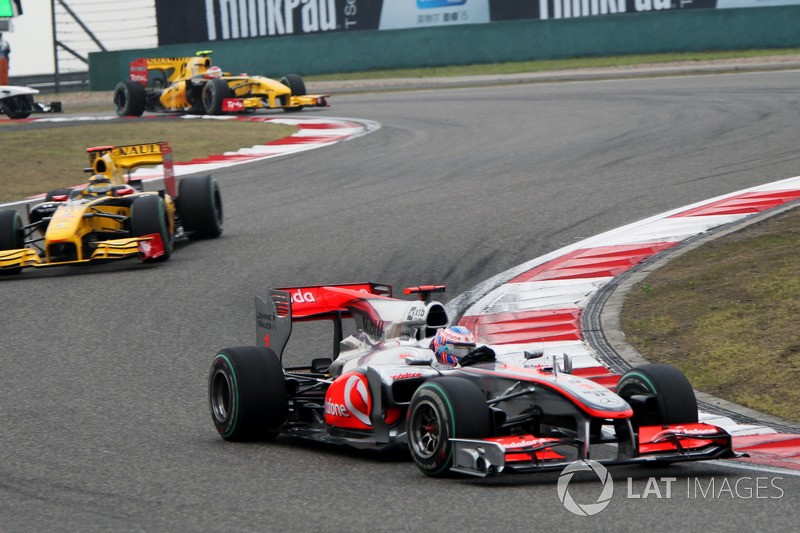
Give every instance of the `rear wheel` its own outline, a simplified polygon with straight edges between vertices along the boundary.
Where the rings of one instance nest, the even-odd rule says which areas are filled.
[[[221,114],[224,100],[231,97],[231,88],[225,80],[218,78],[212,78],[203,86],[202,93],[202,103],[204,112],[209,115],[217,115]]]
[[[219,433],[227,441],[262,441],[271,440],[278,436],[280,429],[287,417],[288,405],[284,375],[280,362],[274,351],[266,347],[245,346],[224,349],[215,358],[209,374],[209,400],[213,422]]]
[[[281,78],[280,82],[290,88],[292,96],[303,96],[307,94],[306,90],[305,83],[301,76],[296,74],[288,74]],[[298,106],[294,107],[284,107],[285,112],[296,112],[302,110],[304,106]],[[283,97],[283,104],[284,106],[288,104],[289,97]]]
[[[146,262],[162,262],[168,260],[172,253],[174,244],[167,211],[163,200],[157,194],[150,194],[136,197],[130,206],[130,228],[132,236],[139,237],[154,234],[160,234],[164,249],[164,254],[158,257],[145,259]]]
[[[694,423],[698,422],[698,412],[696,399],[690,382],[680,370],[668,364],[645,364],[629,371],[622,376],[616,388],[616,394],[630,403],[634,409],[634,414],[631,420],[633,427]]]
[[[483,394],[475,384],[462,378],[454,377],[431,379],[418,388],[411,400],[408,413],[408,447],[414,461],[418,468],[427,475],[435,476],[447,473],[453,462],[453,447],[450,438],[483,438],[491,436],[493,428],[491,414]]]
[[[19,249],[24,247],[24,225],[21,217],[15,210],[0,210],[0,251],[7,250]],[[0,269],[0,275],[8,275],[19,274],[23,268],[12,268],[8,269]]]
[[[190,239],[216,238],[222,234],[223,228],[223,212],[221,196],[217,182],[212,176],[201,176],[182,179],[179,184],[179,192],[177,201],[179,214],[184,230]]]
[[[146,94],[145,87],[137,82],[126,80],[117,84],[114,91],[113,100],[116,112],[118,116],[141,116],[145,110],[146,106]]]

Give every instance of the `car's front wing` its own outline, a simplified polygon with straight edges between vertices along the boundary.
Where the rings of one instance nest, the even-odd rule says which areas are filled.
[[[330,107],[327,101],[328,95],[298,95],[289,97],[289,102],[285,105],[280,104],[277,98],[261,96],[256,96],[240,98],[228,98],[223,100],[222,109],[223,112],[232,113],[251,111],[262,108],[291,108],[314,107]]]
[[[30,248],[24,248],[0,251],[0,270],[28,267],[43,267],[85,263],[137,257],[144,259],[156,258],[164,254],[164,246],[160,234],[151,234],[144,236],[109,240],[96,243],[96,247],[89,258],[79,260],[63,261],[53,261],[49,262],[34,249]]]
[[[450,439],[453,446],[453,464],[451,471],[483,477],[511,471],[520,473],[561,470],[572,462],[556,451],[559,447],[566,446],[581,450],[586,448],[585,443],[578,439],[554,438],[542,438],[531,435],[479,439]],[[680,425],[644,427],[639,428],[635,449],[620,445],[616,457],[608,459],[595,459],[599,463],[606,465],[618,465],[640,463],[663,463],[706,460],[737,457],[732,448],[730,434],[718,427],[701,423]],[[578,459],[591,459],[582,456]]]

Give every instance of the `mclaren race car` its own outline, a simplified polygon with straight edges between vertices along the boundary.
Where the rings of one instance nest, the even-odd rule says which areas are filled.
[[[606,465],[667,463],[734,457],[730,435],[721,428],[699,422],[694,392],[682,372],[669,365],[648,364],[609,380],[609,372],[574,371],[567,355],[547,360],[539,353],[526,353],[521,364],[504,363],[493,348],[470,343],[471,332],[459,326],[449,328],[446,308],[430,298],[441,286],[407,288],[405,294],[419,294],[419,300],[394,299],[390,286],[364,283],[272,289],[266,301],[256,296],[257,345],[227,348],[217,352],[210,370],[208,386],[212,420],[222,438],[229,441],[268,440],[284,435],[362,448],[406,447],[420,471],[433,476],[454,472],[483,477],[508,472],[531,472],[562,469],[572,461],[592,459]],[[314,357],[301,366],[284,365],[284,350],[295,322],[327,320],[332,323],[334,349],[330,357]],[[454,359],[455,347],[460,341],[467,353]],[[439,351],[453,341],[453,351]]]
[[[288,111],[298,111],[306,107],[328,107],[327,95],[307,95],[304,80],[298,74],[289,74],[277,81],[263,76],[233,75],[221,71],[220,67],[213,66],[207,50],[194,57],[150,58],[140,58],[130,64],[130,79],[120,82],[114,90],[113,97],[116,113],[120,116],[141,116],[144,111],[157,112],[180,112],[213,115],[247,112],[262,108],[279,108]]]
[[[0,274],[17,274],[25,267],[42,267],[100,262],[137,256],[146,262],[166,261],[171,255],[175,239],[187,238],[212,238],[221,235],[223,218],[221,197],[216,180],[210,176],[190,177],[180,180],[177,195],[171,149],[167,143],[148,143],[122,146],[106,146],[87,149],[91,166],[85,170],[93,173],[88,184],[80,188],[49,191],[44,201],[28,208],[29,223],[25,226],[19,213],[11,209],[0,210]],[[164,189],[156,191],[144,191],[141,179],[134,179],[132,171],[138,167],[164,165]]]
[[[10,119],[23,119],[28,117],[33,113],[50,113],[61,112],[61,102],[56,102],[42,103],[34,101],[34,95],[40,92],[36,89],[19,86],[0,86],[0,112],[7,115]]]

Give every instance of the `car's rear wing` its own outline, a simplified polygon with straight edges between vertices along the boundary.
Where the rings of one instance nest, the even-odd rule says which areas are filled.
[[[363,283],[342,284],[319,286],[287,287],[274,289],[290,293],[293,321],[303,321],[316,320],[338,316],[348,318],[352,316],[350,309],[355,301],[370,297],[387,298],[392,298],[392,286],[367,282]]]
[[[122,170],[130,173],[133,169],[144,166],[152,166],[163,165],[164,171],[164,183],[167,193],[174,197],[177,196],[174,169],[174,164],[171,146],[166,142],[153,142],[149,143],[115,146],[102,146],[87,148],[90,163],[93,173],[106,175],[112,182],[121,183],[125,182]]]
[[[342,319],[353,317],[347,306],[358,300],[366,297],[385,298],[390,299],[392,290],[390,286],[370,282],[324,286],[311,286],[280,288],[271,289],[267,300],[255,296],[257,345],[271,348],[280,358],[292,332],[292,322],[331,319],[334,324],[333,357],[338,356],[340,343],[342,339]]]
[[[392,298],[392,286],[367,282],[363,283],[294,287],[271,289],[269,300],[265,301],[256,296],[257,343],[270,347],[280,356],[291,333],[291,323],[328,319],[334,323],[333,357],[338,356],[343,333],[342,321],[346,318],[354,318],[358,329],[376,342],[389,339],[408,339],[430,337],[437,328],[448,326],[449,319],[443,305],[430,300],[429,295],[432,287],[414,288],[409,292],[424,294],[423,298],[417,301],[411,301]],[[444,288],[437,286],[434,291],[438,292]]]

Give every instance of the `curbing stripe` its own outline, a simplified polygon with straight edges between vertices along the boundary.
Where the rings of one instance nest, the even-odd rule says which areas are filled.
[[[598,352],[586,339],[580,321],[572,332],[564,327],[572,322],[548,323],[546,317],[580,315],[602,289],[642,262],[667,254],[674,246],[706,232],[800,200],[800,176],[714,198],[654,216],[596,236],[530,261],[494,277],[455,299],[449,305],[454,316],[461,316],[458,323],[471,328],[482,342],[502,344],[498,355],[511,364],[523,364],[525,351],[542,352],[542,364],[551,364],[564,353],[571,355],[574,369],[609,368],[598,357]],[[723,427],[734,436],[734,447],[751,455],[746,461],[763,465],[800,469],[800,434],[781,433],[768,426],[737,422],[728,417],[700,411],[700,420]]]

